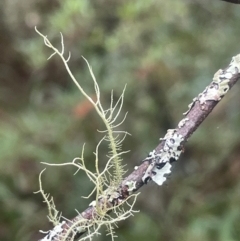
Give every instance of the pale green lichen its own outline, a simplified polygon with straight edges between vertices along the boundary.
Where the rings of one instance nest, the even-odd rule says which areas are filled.
[[[115,104],[113,102],[113,90],[111,93],[111,101],[108,109],[104,109],[101,103],[100,94],[100,89],[92,69],[87,60],[83,57],[87,65],[92,78],[96,95],[96,100],[92,98],[85,91],[75,78],[68,65],[68,61],[70,60],[70,53],[67,59],[64,56],[64,46],[63,37],[61,33],[61,43],[62,47],[61,51],[54,47],[47,37],[35,29],[38,34],[42,37],[46,46],[50,48],[54,52],[50,55],[49,59],[55,55],[58,55],[62,60],[69,75],[79,90],[89,101],[93,106],[104,124],[106,129],[100,132],[104,134],[104,135],[96,147],[95,153],[95,171],[93,172],[87,169],[84,159],[84,145],[82,150],[82,154],[80,158],[76,158],[71,162],[60,164],[43,163],[50,166],[65,166],[72,165],[77,168],[75,174],[80,170],[82,170],[94,184],[94,188],[87,198],[96,193],[95,200],[90,204],[95,210],[95,214],[91,220],[87,220],[78,215],[79,218],[73,222],[70,222],[71,224],[67,231],[64,235],[58,234],[60,236],[54,238],[54,240],[65,241],[74,240],[75,235],[80,231],[86,231],[87,235],[79,240],[91,239],[93,235],[99,234],[99,229],[105,225],[113,240],[115,236],[113,229],[118,221],[125,219],[134,214],[133,206],[136,200],[137,194],[131,194],[134,198],[131,204],[129,203],[129,199],[117,202],[117,205],[107,205],[107,202],[111,202],[119,197],[118,188],[123,178],[124,170],[121,156],[129,151],[122,151],[122,143],[128,133],[125,131],[120,131],[116,130],[124,121],[126,117],[126,113],[121,122],[116,123],[122,109],[124,96],[125,86],[121,95]],[[43,196],[49,208],[49,219],[56,225],[58,225],[59,221],[58,211],[56,209],[52,198],[49,200],[47,195],[43,192],[41,181],[41,174],[40,176],[40,192]],[[99,147],[103,141],[107,141],[109,147],[108,160],[103,170],[99,170]],[[112,211],[113,216],[108,215],[109,211]],[[133,182],[131,188],[132,191],[134,188]],[[123,208],[123,203],[128,204]],[[120,133],[124,137],[120,138]],[[101,198],[102,202],[98,202]],[[52,239],[44,239],[49,241]],[[128,209],[125,209],[127,205]]]

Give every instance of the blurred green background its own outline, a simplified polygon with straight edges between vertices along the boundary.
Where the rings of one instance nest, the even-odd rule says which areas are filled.
[[[61,61],[55,56],[47,62],[47,58],[51,53],[43,44],[42,40],[34,31],[34,25],[60,47],[60,31],[65,36],[65,48],[72,53],[70,67],[78,80],[92,97],[95,94],[87,67],[81,56],[86,57],[92,66],[101,89],[103,103],[107,106],[110,100],[110,92],[113,88],[116,100],[120,95],[123,88],[127,83],[123,112],[130,112],[122,128],[132,134],[124,143],[124,150],[132,150],[123,158],[129,173],[158,143],[159,138],[163,136],[167,129],[175,127],[191,101],[211,80],[214,73],[228,64],[232,56],[240,53],[240,7],[216,0],[177,1],[151,0],[114,0],[52,0],[22,1],[6,0],[0,2],[0,187],[0,241],[34,241],[44,236],[37,231],[52,228],[46,217],[47,209],[40,194],[34,196],[33,192],[38,190],[38,175],[44,167],[40,162],[62,163],[70,161],[81,154],[82,144],[86,143],[85,158],[90,168],[93,168],[93,151],[101,136],[96,130],[102,127],[102,123],[89,104],[78,91],[68,76]],[[240,112],[239,108],[240,96],[240,87],[237,83],[188,142],[184,153],[176,164],[171,179],[162,188],[150,183],[142,188],[135,209],[140,210],[134,217],[120,223],[117,232],[119,241],[127,240],[210,241],[231,241],[240,240]],[[58,209],[62,210],[64,217],[73,218],[76,214],[75,209],[83,211],[90,201],[81,199],[81,195],[87,195],[93,186],[81,172],[73,176],[75,169],[71,167],[48,168],[43,177],[44,190],[53,194]],[[106,147],[102,146],[101,153],[102,166],[106,161],[105,153]],[[109,236],[101,235],[93,240],[110,240]]]

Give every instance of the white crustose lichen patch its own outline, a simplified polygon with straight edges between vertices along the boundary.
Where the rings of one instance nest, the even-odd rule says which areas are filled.
[[[96,206],[96,200],[93,201],[88,205],[94,207]]]
[[[224,71],[221,69],[215,73],[212,83],[198,96],[198,99],[202,107],[207,101],[213,100],[211,101],[220,101],[224,95],[228,92],[229,88],[229,86],[228,84],[232,76],[232,74],[227,72],[225,74]],[[230,78],[226,78],[229,77],[231,77]]]
[[[216,72],[213,78],[213,80],[211,84],[200,94],[198,98],[200,102],[201,105],[203,105],[209,100],[220,101],[225,95],[228,92],[229,88],[229,82],[233,76],[234,75],[239,73],[240,71],[240,56],[238,55],[234,57],[233,57],[231,62],[229,66],[224,70],[221,69]]]
[[[167,133],[164,138],[161,138],[161,140],[165,141],[163,149],[158,153],[157,154],[155,150],[149,153],[148,157],[144,160],[150,160],[152,161],[146,171],[142,179],[144,183],[146,183],[151,180],[152,180],[159,185],[162,185],[166,178],[165,174],[166,175],[171,173],[171,164],[172,162],[177,160],[179,157],[181,153],[181,142],[183,141],[183,137],[179,134],[177,134],[175,129],[170,129]]]
[[[178,128],[180,128],[184,127],[186,123],[189,119],[190,118],[185,117],[187,118],[182,119],[178,124]]]
[[[188,110],[187,111],[183,113],[183,115],[187,115],[193,107],[198,99],[199,98],[194,98],[192,102],[188,105]]]
[[[135,165],[134,170],[137,170],[138,168],[138,166],[136,166]]]
[[[127,181],[126,184],[128,187],[128,192],[131,193],[136,189],[136,181]]]
[[[164,162],[166,163],[162,163],[165,165],[159,169],[157,165],[155,165],[155,166],[152,170],[152,180],[159,185],[162,185],[166,180],[166,176],[164,175],[167,175],[171,173],[171,169],[172,165],[168,162]]]
[[[47,235],[42,239],[38,241],[50,241],[57,240],[56,238],[61,234],[63,230],[62,226],[67,222],[63,221],[62,222],[54,227],[55,228],[51,230],[46,232],[40,230],[41,233],[47,233]]]
[[[233,76],[240,73],[240,55],[236,55],[238,56],[233,57],[228,67],[224,70],[221,69],[216,72],[211,83],[202,93],[198,95],[198,97],[193,99],[193,102],[188,105],[189,110],[183,114],[186,116],[193,107],[196,101],[199,101],[202,107],[203,110],[206,103],[206,101],[220,101],[225,95],[228,91],[230,89],[229,84],[230,81]]]

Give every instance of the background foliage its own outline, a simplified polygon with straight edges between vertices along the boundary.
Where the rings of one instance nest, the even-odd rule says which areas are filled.
[[[17,1],[0,1],[0,141],[0,239],[7,241],[14,240],[23,241],[39,239],[42,235],[38,233],[39,229],[47,230],[51,227],[46,218],[47,210],[40,195],[33,195],[33,191],[38,191],[38,174],[43,168],[41,161],[60,163],[67,162],[80,155],[83,143],[86,142],[85,158],[92,167],[92,152],[101,137],[95,130],[101,128],[101,123],[91,106],[80,94],[69,78],[60,60],[54,57],[48,62],[49,50],[43,46],[42,40],[34,31],[35,25],[60,47],[59,31],[65,36],[66,49],[70,50],[72,54],[70,65],[75,75],[89,93],[94,93],[89,73],[81,55],[87,58],[93,67],[101,88],[103,101],[107,104],[110,99],[110,91],[114,88],[116,99],[127,82],[124,108],[129,114],[123,128],[132,134],[125,142],[124,149],[131,149],[130,153],[124,156],[129,172],[158,144],[158,139],[163,136],[168,128],[174,128],[193,97],[205,88],[216,71],[229,63],[231,56],[239,54],[240,22],[240,7],[219,1],[197,0],[193,1],[133,0],[129,1],[99,0],[65,0]],[[161,187],[151,184],[141,189],[141,194],[136,206],[141,212],[125,222],[119,224],[117,232],[119,241],[125,240],[222,241],[234,241],[240,239],[240,167],[239,94],[240,88],[237,84],[190,140],[167,185]],[[48,168],[43,177],[43,183],[45,190],[53,195],[58,208],[63,211],[63,215],[71,219],[76,213],[75,209],[84,210],[90,202],[79,198],[89,192],[91,184],[82,173],[73,177],[74,168]],[[106,159],[104,152],[107,147],[102,147],[102,164]],[[109,240],[103,235],[95,240]]]

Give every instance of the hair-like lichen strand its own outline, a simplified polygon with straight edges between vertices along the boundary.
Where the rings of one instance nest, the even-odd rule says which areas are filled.
[[[36,32],[42,37],[46,46],[54,51],[53,52],[48,59],[52,58],[54,55],[58,55],[61,59],[70,77],[79,90],[90,102],[103,122],[106,129],[99,132],[104,135],[100,140],[97,145],[94,153],[95,157],[95,172],[90,171],[85,165],[84,154],[84,149],[85,145],[83,145],[81,156],[80,158],[76,158],[71,162],[69,162],[60,164],[42,163],[49,166],[73,166],[77,168],[75,174],[82,170],[93,184],[94,188],[86,198],[88,198],[96,193],[95,201],[90,204],[94,209],[94,213],[89,221],[81,217],[73,222],[69,222],[69,226],[66,232],[62,233],[63,226],[65,221],[59,224],[59,216],[52,199],[49,200],[47,195],[43,191],[41,181],[40,179],[40,191],[48,206],[49,212],[49,219],[56,225],[57,225],[55,230],[49,231],[49,234],[41,241],[73,241],[75,236],[83,231],[88,234],[79,240],[91,239],[93,235],[97,235],[101,226],[105,225],[113,239],[115,237],[113,229],[117,222],[125,219],[134,214],[133,206],[136,200],[137,194],[129,195],[134,197],[133,202],[129,204],[127,200],[118,199],[120,196],[118,189],[125,173],[124,167],[122,163],[122,155],[129,151],[122,151],[122,142],[129,133],[125,131],[121,131],[117,129],[126,119],[127,114],[126,112],[121,121],[118,121],[123,105],[124,96],[126,85],[125,85],[119,98],[114,102],[113,90],[111,91],[110,100],[110,105],[108,109],[104,109],[101,102],[101,98],[100,89],[92,68],[87,60],[82,56],[88,67],[92,79],[96,96],[93,100],[89,94],[88,95],[76,79],[70,69],[68,64],[71,54],[66,59],[64,56],[64,42],[62,33],[60,33],[61,39],[61,51],[54,47],[47,37],[41,33],[35,28]],[[102,142],[106,141],[108,144],[109,151],[106,156],[108,159],[103,170],[99,170],[99,149]],[[128,211],[123,208],[124,202],[128,207]],[[133,183],[130,188],[131,193],[134,188],[134,184]],[[108,214],[111,209],[113,216]]]

